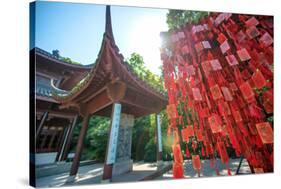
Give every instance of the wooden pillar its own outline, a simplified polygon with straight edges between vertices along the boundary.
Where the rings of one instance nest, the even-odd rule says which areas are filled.
[[[160,161],[162,161],[162,150],[163,152],[162,143],[161,127],[161,119],[160,114],[156,114],[156,130],[157,146],[157,162]]]
[[[69,130],[69,133],[67,134],[65,146],[63,148],[62,155],[60,161],[62,160],[66,160],[68,154],[70,149],[72,138],[74,129],[76,125],[78,119],[78,115],[76,116],[75,116],[72,122],[72,124]]]
[[[39,135],[43,127],[44,123],[48,116],[48,112],[45,112],[42,116],[39,126],[36,128],[36,141],[37,139],[37,138]]]
[[[76,150],[73,162],[71,168],[70,172],[70,176],[75,176],[77,174],[80,162],[81,155],[84,141],[85,136],[86,136],[88,125],[89,120],[90,116],[87,114],[83,119],[82,128],[81,128],[77,144],[76,149]]]
[[[68,134],[71,125],[70,124],[66,126],[65,126],[62,132],[64,134],[57,140],[58,142],[56,148],[56,149],[58,152],[57,156],[56,157],[56,161],[60,161],[59,159],[61,156],[62,152],[65,139],[67,136],[67,132]]]
[[[47,138],[49,135],[49,129],[44,136],[44,137],[41,144],[40,145],[40,149],[43,149],[45,147]]]
[[[118,138],[118,134],[120,122],[121,114],[121,104],[117,103],[114,103],[112,107],[111,121],[109,134],[109,138],[107,146],[106,156],[104,164],[103,176],[103,180],[108,181],[109,181],[112,179],[112,175],[113,165],[115,163],[116,159],[117,146]]]
[[[57,135],[59,135],[59,132],[61,131],[52,131],[52,136],[50,141],[48,145],[48,149],[49,151],[52,147],[54,140]]]

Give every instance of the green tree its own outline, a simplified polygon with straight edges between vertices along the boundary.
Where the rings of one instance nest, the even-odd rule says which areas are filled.
[[[169,10],[169,12],[167,14],[167,21],[166,21],[170,30],[174,30],[183,26],[188,23],[198,23],[200,20],[201,19],[209,14],[208,12],[201,11],[197,11],[179,10]]]

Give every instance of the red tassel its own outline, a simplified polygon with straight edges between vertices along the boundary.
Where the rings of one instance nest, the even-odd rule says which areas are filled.
[[[218,170],[218,168],[216,168],[216,172],[217,176],[220,176],[220,174]]]
[[[189,158],[190,158],[190,153],[188,148],[188,144],[186,144],[186,157]]]

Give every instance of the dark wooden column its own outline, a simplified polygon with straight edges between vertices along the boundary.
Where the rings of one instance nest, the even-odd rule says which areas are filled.
[[[75,116],[72,121],[68,127],[66,134],[63,140],[63,142],[60,153],[58,159],[58,161],[60,161],[64,160],[64,156],[66,157],[68,153],[68,151],[70,147],[71,140],[73,132],[73,128],[75,127],[77,119],[78,116]]]
[[[44,123],[48,116],[48,112],[45,112],[42,116],[39,126],[36,128],[36,141],[37,139],[37,138],[39,135],[43,127]]]
[[[162,161],[162,142],[161,127],[161,119],[160,114],[155,114],[156,126],[156,131],[157,147],[157,162],[160,161]]]
[[[52,131],[52,136],[50,141],[48,145],[48,150],[51,150],[54,140],[57,135],[59,135],[59,131]]]
[[[66,126],[64,126],[63,133],[62,137],[58,139],[58,145],[56,147],[56,151],[57,149],[58,153],[56,157],[56,161],[60,161],[60,159],[62,152],[64,143],[68,133],[71,126],[70,124]]]
[[[118,134],[120,122],[121,114],[121,104],[117,103],[114,103],[112,107],[111,121],[110,126],[109,135],[109,139],[107,145],[106,156],[104,164],[103,176],[103,180],[106,181],[110,181],[112,178],[113,164],[115,163],[117,150]]]
[[[83,119],[82,128],[81,128],[78,140],[76,148],[76,150],[73,162],[71,168],[70,172],[70,176],[75,176],[77,174],[80,162],[81,155],[84,141],[85,136],[86,136],[88,125],[89,120],[90,116],[88,113],[87,115],[85,115]]]

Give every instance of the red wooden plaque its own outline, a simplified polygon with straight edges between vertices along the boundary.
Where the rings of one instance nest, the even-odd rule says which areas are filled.
[[[238,123],[242,121],[242,118],[240,113],[238,109],[237,111],[233,111],[232,115],[233,115],[235,122]]]
[[[195,74],[195,69],[193,65],[188,65],[190,66],[186,66],[187,75],[190,76],[196,75]]]
[[[221,125],[219,119],[220,118],[216,115],[214,115],[210,117],[209,116],[208,120],[210,127],[212,131],[212,133],[216,133],[221,132]]]
[[[271,36],[267,32],[263,34],[259,40],[259,42],[265,46],[266,47],[270,46],[273,42],[273,40]]]
[[[178,163],[182,163],[183,162],[183,158],[180,145],[178,144],[176,144],[172,146],[174,158],[174,162]]]
[[[238,65],[238,62],[235,56],[233,55],[229,55],[225,57],[227,61],[230,66]]]
[[[227,87],[221,87],[222,92],[226,101],[232,101],[233,99],[233,97],[230,91]]]
[[[259,135],[261,139],[264,144],[269,144],[273,143],[273,131],[271,126],[269,122],[264,122],[256,124],[256,127]]]
[[[259,89],[264,88],[262,87],[266,86],[266,81],[262,73],[258,70],[253,74],[252,79],[256,87]]]
[[[210,65],[211,63],[212,69],[215,71],[223,69],[222,68],[222,67],[218,59],[213,59],[215,60],[210,60]]]
[[[241,86],[240,84],[240,87],[239,87],[242,94],[245,100],[249,100],[254,97],[255,94],[254,93],[251,87],[248,82],[244,82]]]
[[[215,100],[219,99],[223,97],[219,87],[216,83],[216,85],[212,86],[210,89],[212,95],[214,100]]]
[[[202,98],[199,88],[192,88],[193,96],[195,101],[202,101]]]
[[[202,63],[202,67],[206,77],[208,77],[210,73],[212,70],[212,68],[209,61],[205,61],[203,62]]]
[[[251,58],[248,52],[245,48],[242,49],[237,51],[237,53],[241,61],[246,61],[250,59],[251,59]]]
[[[225,54],[225,52],[227,52],[230,48],[229,44],[227,40],[225,40],[220,46],[220,48],[223,54]]]
[[[201,169],[201,163],[199,155],[192,155],[192,162],[194,170],[198,171],[199,170]]]
[[[176,105],[174,104],[170,104],[168,105],[167,106],[167,112],[169,119],[173,119],[177,117],[177,112]]]
[[[181,132],[183,141],[186,142],[189,140],[189,137],[194,136],[194,130],[192,125],[188,125],[188,126],[182,129]]]
[[[207,41],[202,41],[202,44],[205,49],[207,49],[211,48],[210,43]]]
[[[255,38],[260,35],[260,33],[256,27],[254,26],[252,26],[246,30],[246,32],[249,38],[251,39]]]
[[[246,24],[247,27],[256,26],[260,23],[259,22],[255,17],[251,17],[251,18],[247,20],[245,24]]]
[[[221,44],[227,39],[223,33],[220,33],[217,39],[217,41]]]

